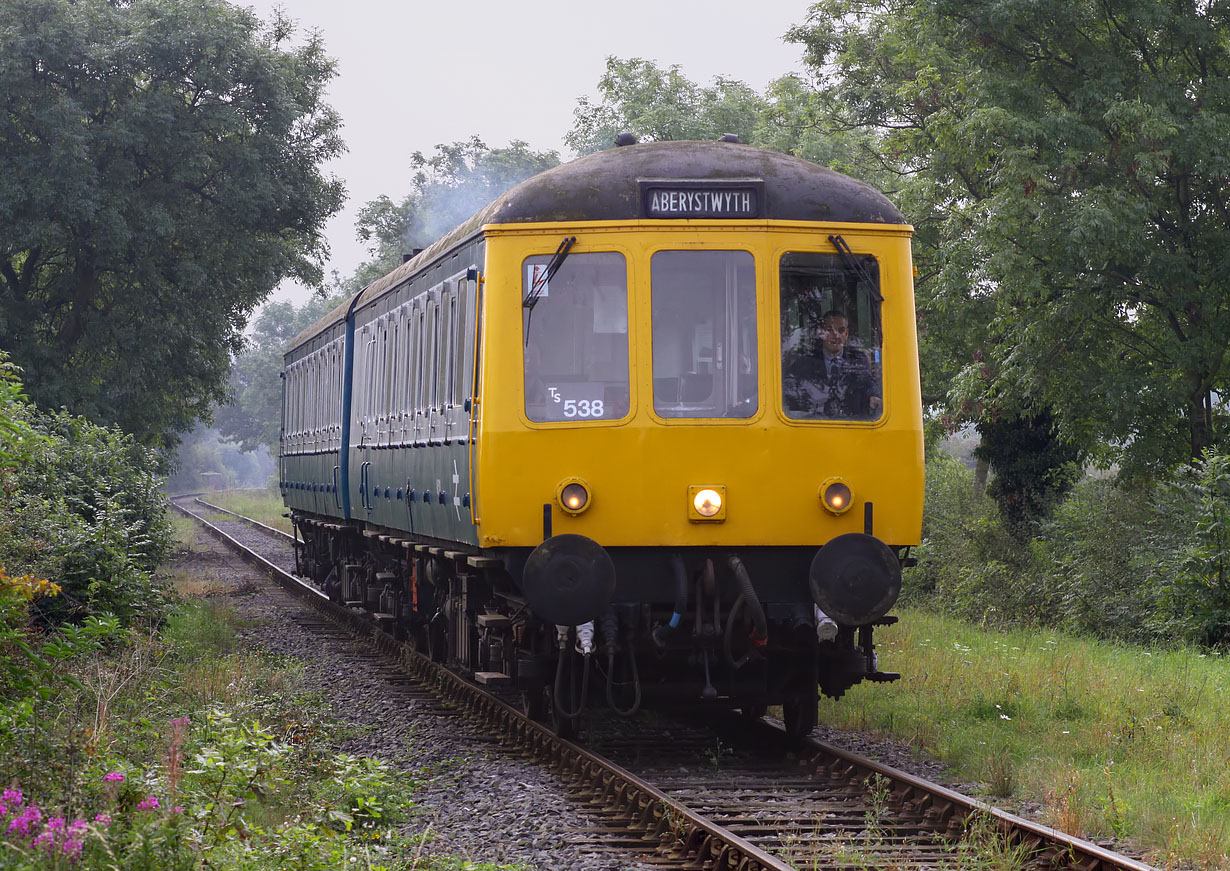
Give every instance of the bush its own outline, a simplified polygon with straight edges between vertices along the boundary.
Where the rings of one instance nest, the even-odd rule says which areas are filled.
[[[53,579],[63,593],[37,612],[42,623],[82,620],[87,614],[115,613],[125,624],[161,614],[166,596],[152,572],[170,551],[171,529],[158,474],[159,456],[114,428],[104,428],[64,413],[42,414],[25,404],[14,404],[8,416],[40,437],[27,451],[25,462],[8,470],[0,506],[0,561],[13,573],[26,573]]]
[[[928,458],[922,541],[917,553],[918,565],[906,573],[903,584],[903,602],[983,623],[1002,625],[1037,622],[1045,617],[1032,582],[1032,553],[1013,538],[1002,522],[994,500],[975,490],[973,474],[955,458],[940,452]]]
[[[992,625],[1047,626],[1137,643],[1189,642],[1209,646],[1230,646],[1230,455],[1209,453],[1197,467],[1179,469],[1167,480],[1142,483],[1086,478],[1060,503],[1032,541],[1019,542],[1007,529],[991,498],[975,493],[972,473],[952,458],[940,453],[928,459],[923,539],[918,552],[919,564],[906,575],[902,601],[942,613]]]

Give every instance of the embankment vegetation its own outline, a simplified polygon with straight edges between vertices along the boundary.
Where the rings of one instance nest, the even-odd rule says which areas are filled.
[[[156,470],[161,458],[122,433],[64,413],[44,414],[26,403],[14,368],[0,355],[0,765],[0,868],[18,871],[65,869],[144,871],[320,871],[348,867],[434,871],[465,867],[494,871],[495,867],[438,856],[406,825],[414,810],[414,779],[378,760],[337,752],[348,733],[304,687],[299,662],[240,650],[235,634],[246,618],[230,609],[223,591],[186,572],[168,571],[167,560],[194,539],[190,527],[170,522]]]

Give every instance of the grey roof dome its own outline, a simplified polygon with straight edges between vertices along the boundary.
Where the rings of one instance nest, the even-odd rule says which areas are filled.
[[[757,180],[763,182],[764,206],[763,219],[904,224],[904,217],[883,194],[866,184],[800,158],[750,146],[726,142],[676,141],[639,144],[597,152],[546,171],[517,185],[481,212],[484,223],[511,223],[533,221],[623,220],[642,218],[638,184],[645,180]]]

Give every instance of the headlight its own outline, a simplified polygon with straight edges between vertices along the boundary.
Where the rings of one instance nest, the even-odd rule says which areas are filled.
[[[561,508],[567,513],[574,515],[578,515],[586,510],[591,502],[591,496],[588,484],[580,478],[569,478],[561,482],[557,488],[556,499]]]
[[[825,509],[835,515],[844,514],[853,504],[853,494],[848,484],[840,478],[830,478],[823,483],[820,488],[820,499]]]
[[[725,487],[721,485],[691,485],[688,489],[688,508],[689,520],[720,521],[725,519],[726,511]]]

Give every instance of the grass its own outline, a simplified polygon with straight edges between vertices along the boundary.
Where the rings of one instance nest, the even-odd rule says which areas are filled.
[[[292,533],[292,527],[288,518],[282,516],[287,510],[284,505],[280,494],[273,487],[262,490],[235,490],[204,494],[201,498],[210,503],[251,518],[288,534]]]
[[[165,569],[179,599],[157,628],[121,629],[116,622],[103,635],[67,629],[54,649],[33,645],[41,680],[4,682],[0,694],[0,764],[6,793],[0,801],[0,867],[17,871],[70,867],[86,871],[151,871],[211,869],[219,871],[324,871],[335,868],[383,868],[389,871],[512,871],[516,868],[430,853],[411,834],[415,779],[378,762],[335,751],[355,730],[332,719],[320,694],[307,691],[302,661],[243,651],[238,631],[254,623],[235,610],[222,577],[200,576],[182,561]],[[192,525],[175,523],[179,556],[191,552],[201,538]]]
[[[1165,867],[1230,868],[1230,721],[1222,708],[1230,693],[1230,659],[1193,649],[1144,649],[1044,631],[990,632],[954,620],[917,612],[904,612],[901,623],[878,633],[881,668],[902,672],[904,678],[892,685],[860,685],[838,701],[821,701],[821,721],[832,725],[887,734],[922,747],[949,765],[956,777],[981,783],[986,795],[1042,803],[1044,822],[1074,834],[1131,841],[1148,851],[1150,860]]]

